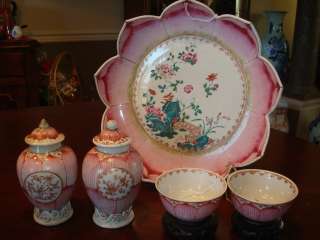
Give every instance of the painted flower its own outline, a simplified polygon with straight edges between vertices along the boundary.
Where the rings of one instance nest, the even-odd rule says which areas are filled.
[[[194,65],[197,61],[197,54],[195,53],[190,52],[186,53],[183,53],[181,57],[181,59],[185,62],[187,62],[191,64],[192,65]]]
[[[194,136],[190,134],[191,135],[185,135],[185,142],[188,143],[196,144],[196,140],[197,136]]]
[[[164,74],[170,74],[171,73],[171,69],[169,65],[170,64],[161,64],[159,67],[161,73]]]
[[[186,84],[188,85],[184,86],[184,92],[188,94],[192,92],[194,88],[193,87],[191,84]]]
[[[113,195],[117,192],[118,189],[117,186],[108,182],[103,181],[105,182],[103,183],[107,185],[106,186],[105,189],[108,194]]]
[[[222,116],[223,119],[227,120],[231,120],[231,118],[227,116]]]
[[[159,117],[160,119],[163,115],[163,114],[161,110],[159,109],[161,108],[157,108],[153,106],[147,106],[145,109],[147,114],[152,114]]]
[[[172,100],[174,96],[170,91],[170,93],[163,96],[163,100],[167,101],[165,102],[171,101],[172,101]]]
[[[216,80],[218,76],[218,74],[216,73],[212,73],[208,75],[206,79],[207,80],[210,82],[212,82]]]
[[[174,71],[173,67],[168,64],[160,64],[156,66],[156,70],[159,74],[161,76],[164,78],[168,78],[173,76],[175,75],[175,71]]]
[[[150,89],[148,90],[151,95],[156,95],[156,91],[152,89]]]
[[[206,116],[205,121],[206,121],[206,125],[211,126],[212,126],[213,122],[213,117],[210,118]]]

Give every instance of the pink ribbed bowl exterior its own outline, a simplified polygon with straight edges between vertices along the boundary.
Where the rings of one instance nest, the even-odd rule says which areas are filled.
[[[83,162],[82,173],[83,180],[88,194],[95,207],[107,215],[120,213],[129,209],[138,194],[142,176],[142,163],[139,155],[135,151],[131,149],[127,152],[112,155],[100,152],[95,148],[92,148],[85,157]]]
[[[209,216],[216,210],[222,197],[208,201],[197,203],[191,203],[180,201],[173,200],[164,196],[160,194],[160,198],[165,209],[172,215],[181,220],[193,222],[191,221],[200,221]]]
[[[73,191],[77,176],[77,162],[76,157],[71,148],[64,146],[52,152],[46,153],[34,153],[29,150],[29,148],[25,149],[20,155],[17,162],[17,173],[20,184],[27,197],[35,207],[42,209],[60,209],[70,200],[72,192]]]
[[[276,220],[281,218],[283,214],[287,211],[298,194],[298,188],[294,182],[288,178],[280,174],[266,170],[256,169],[243,169],[234,172],[228,176],[227,182],[230,194],[230,200],[236,210],[242,215],[254,221],[265,222]]]
[[[217,208],[221,199],[227,188],[227,185],[224,178],[216,173],[207,170],[195,168],[178,168],[162,173],[156,180],[155,185],[160,197],[162,203],[165,209],[173,216],[181,220],[192,222],[200,221],[211,215]]]
[[[232,193],[231,194],[231,201],[236,210],[241,214],[249,219],[256,221],[263,222],[274,221],[272,220],[280,219],[285,212],[287,211],[291,204],[291,202],[282,204],[274,205],[265,205],[252,202],[246,200]]]

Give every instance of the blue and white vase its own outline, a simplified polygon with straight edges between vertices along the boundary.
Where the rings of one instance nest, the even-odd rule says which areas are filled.
[[[320,115],[317,117],[310,123],[309,128],[309,142],[316,144],[320,144]]]
[[[288,44],[285,38],[283,31],[283,20],[286,12],[282,11],[266,11],[265,14],[268,20],[268,30],[266,36],[262,40],[262,55],[268,59],[269,59],[277,71],[281,80],[284,81],[286,74],[288,62]]]

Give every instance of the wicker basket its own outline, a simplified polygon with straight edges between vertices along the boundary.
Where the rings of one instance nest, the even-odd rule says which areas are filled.
[[[67,52],[61,52],[54,58],[50,72],[49,77],[49,104],[54,105],[64,105],[65,103],[74,102],[80,98],[80,85],[79,76],[71,54]]]

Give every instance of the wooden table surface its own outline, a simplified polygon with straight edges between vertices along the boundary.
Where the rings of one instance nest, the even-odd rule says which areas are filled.
[[[16,174],[16,161],[19,154],[26,146],[24,142],[24,136],[37,126],[41,118],[45,117],[52,126],[65,133],[66,137],[65,143],[73,148],[78,157],[78,162],[80,167],[85,154],[92,146],[91,138],[99,132],[100,120],[104,109],[103,104],[99,103],[80,103],[59,107],[43,107],[14,111],[6,111],[0,112],[0,147],[1,151],[0,184],[0,217],[1,239],[17,239],[23,237],[23,239],[56,239],[60,240],[67,239],[118,239],[143,239],[147,240],[168,239],[164,233],[161,221],[164,211],[157,194],[152,184],[143,183],[141,191],[134,205],[135,218],[132,224],[119,230],[108,230],[97,227],[92,220],[93,206],[86,194],[80,173],[80,168],[75,191],[71,201],[74,209],[74,216],[67,222],[57,227],[44,227],[37,224],[32,220],[33,208],[20,188]],[[320,228],[320,148],[277,131],[271,131],[270,139],[264,157],[248,167],[266,169],[278,172],[285,175],[295,181],[300,190],[299,196],[284,218],[285,226],[280,239],[319,239],[318,232]],[[225,199],[218,209],[219,223],[214,239],[238,239],[231,229],[231,216],[234,209]]]

